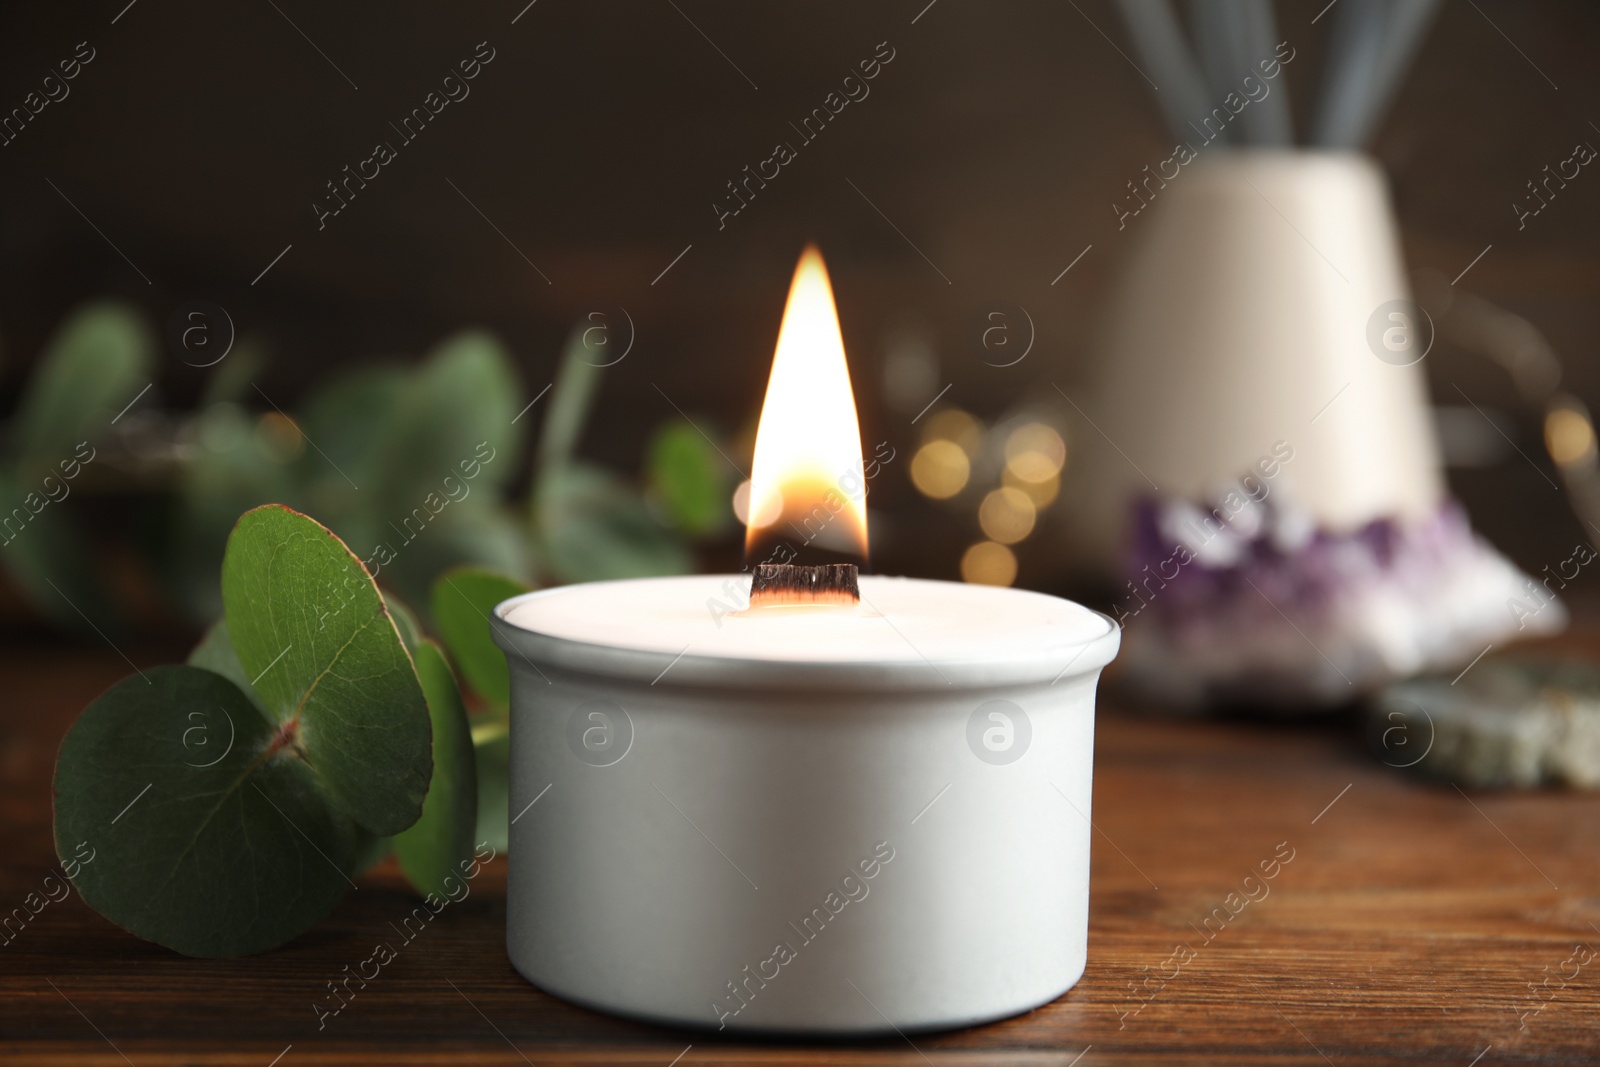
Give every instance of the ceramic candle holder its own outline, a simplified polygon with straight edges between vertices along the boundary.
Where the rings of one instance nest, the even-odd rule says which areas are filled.
[[[512,675],[508,954],[519,971],[542,990],[600,1011],[685,1027],[845,1036],[958,1027],[1007,1017],[1053,1000],[1078,981],[1086,962],[1095,685],[1121,638],[1112,620],[1067,601],[1018,590],[866,576],[859,609],[741,609],[748,576],[703,576],[584,584],[529,594],[498,605],[492,625]]]

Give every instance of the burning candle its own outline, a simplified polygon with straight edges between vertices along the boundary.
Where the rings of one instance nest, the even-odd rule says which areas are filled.
[[[851,1034],[965,1026],[1023,1012],[1060,996],[1082,975],[1086,957],[1094,689],[1121,636],[1111,619],[1067,601],[1022,590],[856,574],[867,553],[866,482],[846,358],[826,268],[814,247],[803,253],[789,293],[759,427],[750,490],[746,574],[599,582],[535,592],[500,604],[492,628],[512,670],[508,955],[519,971],[541,988],[584,1006],[675,1025],[792,1033]]]
[[[811,559],[821,552],[840,554],[840,558],[866,559],[868,546],[865,477],[858,422],[839,323],[827,272],[819,251],[812,245],[802,254],[790,287],[758,428],[751,480],[746,555],[752,564],[771,551],[783,552],[786,542],[802,542]]]

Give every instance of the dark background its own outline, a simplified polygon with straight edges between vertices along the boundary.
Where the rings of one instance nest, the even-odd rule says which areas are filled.
[[[878,569],[954,577],[961,549],[978,537],[972,514],[920,503],[905,478],[917,428],[885,402],[881,371],[890,337],[910,327],[936,340],[947,401],[991,417],[1055,382],[1083,382],[1092,363],[1100,310],[1138,231],[1118,233],[1111,205],[1130,176],[1170,153],[1148,83],[1118,49],[1133,53],[1117,14],[1105,0],[1053,3],[733,4],[691,0],[608,3],[313,5],[297,0],[212,4],[111,0],[85,5],[9,5],[0,19],[0,107],[9,110],[85,40],[97,57],[0,155],[0,412],[11,410],[34,355],[65,312],[91,297],[126,297],[159,326],[188,299],[214,300],[273,350],[268,392],[288,405],[314,381],[374,359],[416,358],[447,332],[472,323],[495,329],[516,351],[530,397],[549,381],[571,322],[599,303],[625,307],[638,328],[634,352],[609,373],[583,448],[593,458],[634,471],[648,429],[672,413],[660,392],[731,433],[756,415],[790,273],[802,243],[817,239],[832,268],[867,444],[888,438],[905,456],[873,501],[927,536],[888,538]],[[1600,407],[1592,340],[1600,323],[1600,178],[1585,172],[1520,233],[1510,204],[1580,139],[1599,142],[1600,8],[1589,3],[1448,2],[1372,147],[1390,174],[1409,265],[1454,275],[1493,243],[1460,285],[1530,318],[1561,353],[1570,389]],[[1528,569],[1565,555],[1579,529],[1550,487],[1513,454],[1499,464],[1451,473],[1478,526]],[[757,162],[884,40],[896,51],[862,102],[851,105],[721,232],[712,205],[744,165]],[[451,104],[321,232],[311,205],[345,166],[366,158],[397,122],[484,40],[496,51],[463,102]],[[1331,21],[1317,1],[1278,5],[1279,35],[1298,51],[1285,79],[1303,131]],[[1029,359],[1012,368],[987,367],[969,343],[970,323],[995,301],[1027,306],[1040,332]],[[1427,360],[1434,397],[1511,397],[1500,369],[1444,345]],[[1048,527],[1020,546],[1022,585],[1059,586],[1066,568]],[[160,402],[181,408],[197,395],[204,375],[169,357],[157,385]],[[1504,417],[1523,450],[1545,467],[1536,421],[1507,400]],[[1094,247],[1056,286],[1050,282],[1088,244]]]
[[[878,569],[954,578],[961,549],[979,536],[971,511],[922,502],[905,478],[918,427],[886,401],[882,370],[894,334],[909,328],[935,339],[949,400],[986,417],[1089,380],[1104,307],[1142,227],[1118,234],[1111,207],[1127,180],[1171,152],[1149,86],[1117,49],[1132,50],[1109,0],[740,4],[708,0],[542,1],[486,4],[317,4],[307,0],[98,0],[0,8],[0,114],[13,107],[85,39],[98,56],[0,157],[0,421],[10,415],[37,351],[70,308],[107,295],[133,301],[157,327],[190,299],[215,300],[274,353],[265,391],[291,409],[318,381],[373,360],[418,358],[447,332],[481,323],[509,341],[531,397],[550,381],[568,328],[597,303],[627,307],[640,340],[607,377],[584,453],[633,472],[649,430],[673,413],[652,382],[698,418],[736,432],[757,414],[794,258],[807,239],[819,240],[833,272],[867,445],[887,437],[901,448],[871,499],[904,535],[875,541]],[[1411,782],[1365,753],[1350,718],[1263,730],[1258,724],[1104,714],[1098,722],[1090,970],[1070,997],[999,1027],[885,1043],[858,1057],[1018,1062],[1093,1043],[1098,1060],[1321,1063],[1591,1061],[1597,985],[1577,980],[1521,1034],[1518,1014],[1545,1001],[1527,991],[1588,935],[1596,871],[1593,793],[1473,794]],[[367,936],[407,902],[395,876],[364,882],[325,925],[274,954],[201,964],[129,938],[76,902],[49,907],[0,973],[15,1059],[112,1058],[102,1034],[136,1063],[205,1057],[222,1045],[265,1065],[292,1039],[283,1067],[320,1057],[381,1062],[448,1054],[466,1062],[669,1062],[692,1037],[613,1021],[535,994],[504,965],[504,891],[492,885],[451,912],[454,931],[399,966],[322,1040],[298,991],[366,954]],[[1409,265],[1454,277],[1492,243],[1459,284],[1533,320],[1563,357],[1569,387],[1600,409],[1593,343],[1600,320],[1600,173],[1591,166],[1520,233],[1510,204],[1580,139],[1600,144],[1600,5],[1583,1],[1449,0],[1371,148],[1389,171]],[[191,638],[172,629],[57,649],[0,576],[0,658],[12,715],[0,715],[0,889],[17,906],[55,861],[47,802],[52,755],[69,721],[129,666],[183,657]],[[1534,574],[1585,535],[1551,487],[1510,449],[1492,464],[1449,472],[1477,527]],[[1252,914],[1141,1019],[1122,1029],[1132,990],[1280,835],[1304,850],[1264,916]],[[312,201],[483,40],[497,58],[350,207],[318,233]],[[718,232],[711,202],[883,40],[897,58],[749,208]],[[1499,367],[1443,344],[1424,361],[1435,399],[1460,407],[1452,382],[1486,405],[1546,473],[1536,417],[1520,409]],[[1310,24],[1328,1],[1278,2],[1280,33],[1298,52],[1284,76],[1303,131],[1332,17]],[[1027,306],[1041,329],[1036,349],[1015,368],[988,367],[968,342],[971,321],[997,302]],[[1070,496],[1019,549],[1022,585],[1073,593],[1057,528]],[[146,405],[189,408],[206,378],[170,355]],[[793,1052],[709,1046],[724,1062],[851,1058],[843,1047]],[[1571,651],[1594,659],[1592,607]],[[735,543],[704,566],[738,565]]]

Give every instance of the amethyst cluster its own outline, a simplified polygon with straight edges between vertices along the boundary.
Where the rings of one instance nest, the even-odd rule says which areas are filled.
[[[1566,622],[1560,603],[1475,534],[1460,504],[1448,499],[1419,520],[1384,516],[1348,531],[1330,528],[1282,494],[1253,494],[1237,484],[1206,503],[1171,497],[1140,499],[1134,503],[1128,580],[1112,612],[1125,627],[1124,680],[1164,704],[1193,709],[1219,703],[1244,703],[1289,711],[1318,709],[1348,702],[1394,680],[1426,671],[1465,665],[1495,642],[1557,630]]]

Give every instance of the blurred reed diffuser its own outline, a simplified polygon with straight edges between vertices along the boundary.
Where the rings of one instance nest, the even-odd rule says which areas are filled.
[[[1104,566],[1128,569],[1114,613],[1128,626],[1123,681],[1164,703],[1184,708],[1239,702],[1293,712],[1340,704],[1419,671],[1465,665],[1492,643],[1558,628],[1565,622],[1559,605],[1519,621],[1505,606],[1534,584],[1477,535],[1444,486],[1420,362],[1432,341],[1432,326],[1409,292],[1383,174],[1362,151],[1439,6],[1432,0],[1346,0],[1332,11],[1322,94],[1307,147],[1294,144],[1286,84],[1300,50],[1276,34],[1270,0],[1196,0],[1188,7],[1198,61],[1166,0],[1120,0],[1121,9],[1177,143],[1169,156],[1133,177],[1112,212],[1140,244],[1114,304],[1093,409],[1103,448],[1086,466],[1082,536]]]

